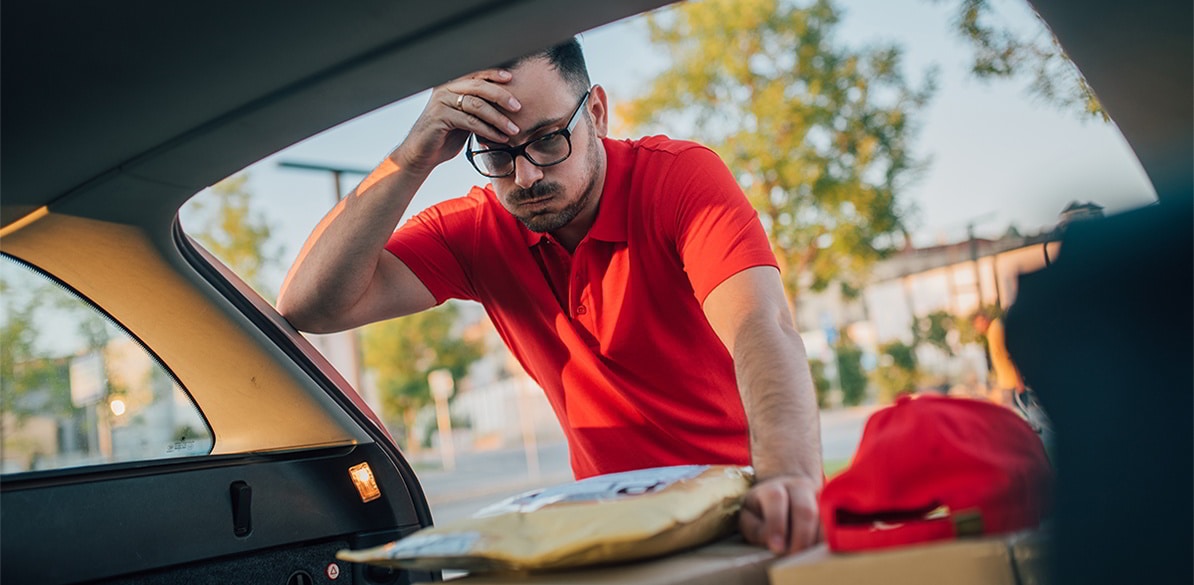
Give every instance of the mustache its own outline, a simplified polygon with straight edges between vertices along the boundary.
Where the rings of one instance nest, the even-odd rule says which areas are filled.
[[[560,184],[553,182],[539,182],[526,189],[518,189],[511,193],[509,198],[512,203],[521,203],[538,199],[557,194],[562,190]]]

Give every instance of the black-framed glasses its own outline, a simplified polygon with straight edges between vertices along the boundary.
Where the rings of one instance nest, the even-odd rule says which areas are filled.
[[[491,178],[500,178],[515,174],[515,158],[522,155],[530,162],[539,167],[546,167],[558,164],[567,159],[571,153],[571,134],[579,120],[579,114],[591,93],[590,89],[583,95],[571,116],[565,128],[541,136],[518,146],[510,147],[496,147],[478,150],[473,149],[474,136],[470,136],[466,156],[477,171],[484,176]]]

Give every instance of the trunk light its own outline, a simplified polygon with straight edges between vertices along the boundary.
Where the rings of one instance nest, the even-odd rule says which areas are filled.
[[[353,483],[357,489],[363,502],[368,502],[380,498],[381,494],[380,489],[376,482],[374,475],[368,463],[365,462],[349,468],[349,473]]]

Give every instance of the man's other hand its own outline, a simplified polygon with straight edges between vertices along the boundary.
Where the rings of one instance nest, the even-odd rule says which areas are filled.
[[[740,514],[739,523],[740,532],[748,542],[765,547],[777,555],[791,554],[810,547],[819,542],[821,537],[817,498],[820,482],[798,476],[783,476],[765,479],[755,484],[746,495]]]

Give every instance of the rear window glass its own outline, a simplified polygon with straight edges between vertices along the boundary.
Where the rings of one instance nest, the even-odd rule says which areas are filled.
[[[167,370],[130,335],[92,305],[43,274],[7,256],[0,256],[0,438],[3,474],[8,474],[124,462],[151,460],[209,454],[213,444],[212,434],[201,413]]]

